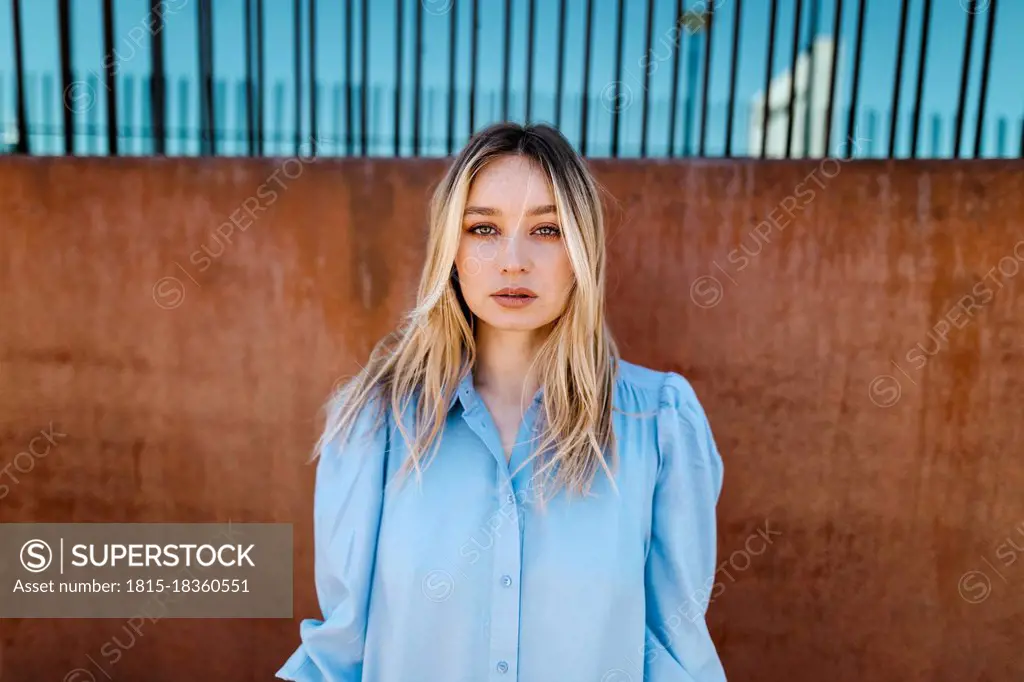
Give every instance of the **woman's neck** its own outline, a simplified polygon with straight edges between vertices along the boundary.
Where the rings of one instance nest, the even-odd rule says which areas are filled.
[[[502,404],[511,405],[530,400],[540,387],[541,382],[533,363],[537,352],[550,329],[518,330],[499,330],[477,321],[476,340],[477,358],[474,370],[475,388]]]

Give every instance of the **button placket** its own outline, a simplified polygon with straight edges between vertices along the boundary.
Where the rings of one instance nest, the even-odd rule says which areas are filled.
[[[492,663],[492,680],[516,680],[518,659],[520,614],[521,538],[520,521],[514,493],[509,492],[499,498],[497,513],[501,522],[494,535],[494,559],[492,567],[490,650]],[[499,490],[510,491],[513,484],[506,473],[498,470],[495,483]],[[509,499],[510,503],[500,502]]]

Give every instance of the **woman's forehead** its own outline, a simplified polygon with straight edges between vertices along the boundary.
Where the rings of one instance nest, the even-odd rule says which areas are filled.
[[[521,205],[524,200],[531,204],[554,204],[554,199],[550,184],[550,180],[544,170],[535,162],[528,158],[519,156],[510,156],[497,159],[488,164],[477,173],[470,187],[469,194],[470,202],[475,204],[484,201],[488,203]]]

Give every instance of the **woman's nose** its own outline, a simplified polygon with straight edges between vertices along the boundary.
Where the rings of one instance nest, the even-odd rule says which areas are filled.
[[[525,230],[516,228],[510,236],[503,238],[499,248],[499,264],[503,273],[508,273],[521,272],[527,269],[527,261],[525,245]]]

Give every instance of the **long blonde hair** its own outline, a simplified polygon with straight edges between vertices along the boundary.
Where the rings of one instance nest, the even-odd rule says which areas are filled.
[[[421,275],[415,307],[408,312],[399,328],[376,344],[364,369],[335,392],[326,405],[326,426],[315,448],[314,460],[334,438],[346,439],[361,412],[372,402],[376,407],[377,429],[385,412],[405,416],[416,394],[414,434],[408,434],[404,417],[394,420],[410,451],[401,471],[415,470],[418,479],[437,451],[449,407],[462,378],[474,367],[476,358],[473,317],[462,296],[454,264],[469,187],[476,173],[492,160],[505,155],[520,155],[538,164],[550,179],[567,252],[576,277],[565,308],[536,354],[534,365],[544,382],[537,444],[527,461],[539,458],[532,482],[546,497],[561,489],[586,495],[598,470],[604,470],[612,482],[617,459],[612,420],[613,387],[620,355],[605,321],[605,227],[598,186],[584,162],[561,133],[551,126],[497,123],[475,134],[459,153],[433,194],[429,209],[429,231],[426,260]]]

